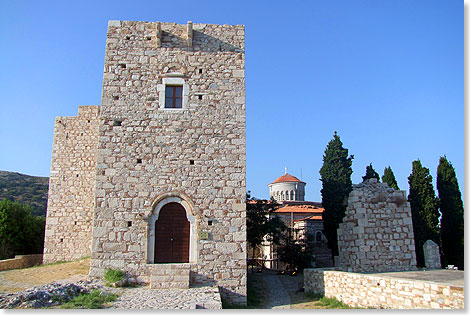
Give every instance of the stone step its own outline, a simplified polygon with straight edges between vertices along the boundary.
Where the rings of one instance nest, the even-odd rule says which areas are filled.
[[[185,288],[189,288],[190,284],[190,264],[155,264],[153,265],[149,265],[150,287],[152,289],[162,289]]]

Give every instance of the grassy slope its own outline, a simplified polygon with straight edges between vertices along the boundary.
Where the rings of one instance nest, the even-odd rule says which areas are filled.
[[[49,177],[41,177],[31,176],[14,172],[0,171],[0,199],[7,199],[13,201],[17,201],[24,204],[30,205],[33,209],[33,214],[37,216],[45,216],[46,213]]]

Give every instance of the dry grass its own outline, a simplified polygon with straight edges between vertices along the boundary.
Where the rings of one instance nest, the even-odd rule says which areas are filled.
[[[55,281],[59,282],[68,280],[75,281],[86,278],[90,265],[90,261],[89,257],[81,260],[63,263],[58,263],[22,269],[9,270],[0,272],[0,292],[11,293],[21,291],[34,286],[46,284]]]

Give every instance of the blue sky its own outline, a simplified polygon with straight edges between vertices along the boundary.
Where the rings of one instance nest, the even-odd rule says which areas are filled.
[[[464,40],[464,18],[462,1],[446,0],[294,1],[287,2],[257,1],[0,1],[1,65],[0,136],[3,152],[0,156],[0,169],[40,176],[49,176],[54,118],[58,116],[76,116],[79,105],[100,105],[107,20],[159,21],[185,23],[244,24],[246,28],[247,178],[247,188],[258,198],[268,198],[268,184],[283,174],[286,165],[289,173],[306,181],[306,200],[321,201],[319,173],[325,148],[336,129],[344,144],[354,156],[352,178],[354,183],[360,182],[370,162],[381,176],[385,167],[391,165],[401,189],[407,190],[412,161],[419,158],[424,166],[430,169],[434,183],[439,157],[445,154],[455,167],[462,192],[464,188]]]

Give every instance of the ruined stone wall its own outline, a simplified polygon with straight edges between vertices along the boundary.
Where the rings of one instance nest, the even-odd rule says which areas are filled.
[[[415,248],[410,206],[406,199],[406,192],[392,189],[386,183],[378,183],[376,179],[370,179],[364,183],[353,185],[353,189],[348,198],[348,204],[343,221],[339,226],[338,233],[339,261],[339,267],[344,270],[356,272],[375,272],[412,270],[416,268]]]
[[[107,267],[119,268],[136,277],[138,281],[149,282],[152,268],[149,240],[152,236],[150,221],[159,203],[166,198],[179,198],[185,202],[195,220],[190,224],[195,230],[191,237],[196,238],[190,263],[192,284],[205,283],[220,285],[222,296],[235,303],[246,303],[246,242],[245,177],[246,169],[245,118],[244,39],[244,26],[194,24],[192,33],[188,32],[189,26],[169,23],[110,21],[108,27],[103,85],[97,169],[96,208],[94,218],[92,256],[90,276],[101,276]],[[175,79],[183,82],[185,102],[182,109],[164,109],[162,95],[165,81],[170,82]]]
[[[77,117],[57,117],[55,121],[51,169],[49,182],[48,205],[47,210],[44,255],[44,263],[49,263],[57,261],[77,259],[91,254],[91,237],[95,195],[96,161],[98,140],[99,106],[79,106]]]

